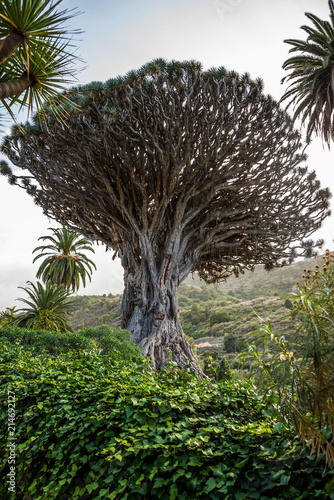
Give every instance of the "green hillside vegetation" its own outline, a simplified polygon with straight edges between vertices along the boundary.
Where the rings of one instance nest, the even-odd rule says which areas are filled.
[[[73,314],[71,322],[71,326],[75,330],[82,328],[86,328],[95,327],[101,324],[107,324],[118,329],[121,324],[121,304],[122,296],[109,294],[107,297],[106,295],[100,296],[76,296],[73,308],[72,309]]]
[[[246,272],[238,277],[232,277],[225,282],[218,285],[207,285],[195,275],[189,278],[179,287],[178,296],[182,324],[186,334],[194,338],[197,344],[199,339],[204,342],[207,337],[214,337],[218,343],[223,343],[224,337],[235,336],[238,344],[243,336],[256,329],[258,324],[269,319],[278,331],[282,331],[289,321],[282,319],[288,312],[287,307],[289,303],[281,299],[292,294],[295,289],[295,282],[302,281],[303,270],[322,262],[320,257],[295,263],[287,267],[275,269],[269,273],[261,266],[257,266],[253,272]],[[103,323],[119,329],[121,322],[121,304],[122,296],[109,294],[108,296],[76,296],[71,324],[74,330],[86,327],[95,327]]]

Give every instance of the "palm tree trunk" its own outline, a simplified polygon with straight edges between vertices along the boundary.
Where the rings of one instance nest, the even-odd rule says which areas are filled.
[[[26,73],[20,77],[13,79],[7,82],[0,82],[0,100],[2,99],[9,98],[22,93],[33,84],[33,79],[29,78]]]
[[[3,39],[1,43],[0,44],[0,64],[2,63],[10,57],[25,40],[25,37],[21,34],[17,32],[13,31],[11,31],[7,37]]]

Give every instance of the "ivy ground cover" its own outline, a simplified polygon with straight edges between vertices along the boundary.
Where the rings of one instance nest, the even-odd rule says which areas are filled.
[[[214,386],[186,371],[180,371],[172,364],[160,373],[153,372],[148,361],[138,358],[133,362],[114,355],[102,356],[96,348],[51,356],[49,352],[35,351],[32,346],[2,338],[0,342],[0,386],[2,403],[0,409],[0,445],[2,450],[0,468],[0,498],[12,498],[17,500],[114,499],[192,499],[229,500],[334,499],[333,471],[325,470],[322,457],[309,456],[309,451],[295,437],[290,428],[283,424],[265,396],[259,396],[250,381],[221,382]],[[8,490],[9,458],[8,414],[8,391],[15,396],[15,494]]]

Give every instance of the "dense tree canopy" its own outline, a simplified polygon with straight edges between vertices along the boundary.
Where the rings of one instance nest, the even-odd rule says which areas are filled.
[[[55,122],[50,114],[49,133],[43,124],[27,125],[24,130],[14,126],[11,136],[5,139],[2,150],[16,166],[29,171],[28,176],[15,176],[4,163],[2,169],[11,182],[24,188],[44,210],[45,214],[70,229],[81,232],[87,237],[102,241],[120,257],[124,268],[123,326],[131,331],[133,340],[141,346],[143,354],[149,354],[158,368],[162,366],[171,351],[180,367],[185,365],[189,357],[195,370],[199,371],[181,328],[175,294],[177,287],[190,272],[197,271],[207,282],[215,282],[261,263],[269,267],[282,264],[284,259],[292,259],[299,251],[311,253],[310,245],[305,249],[305,239],[317,229],[328,212],[329,193],[303,165],[305,158],[300,137],[288,116],[271,97],[263,95],[262,83],[222,68],[203,71],[198,62],[179,63],[156,60],[122,78],[111,79],[104,84],[97,82],[72,90],[69,95],[74,103],[68,127]]]

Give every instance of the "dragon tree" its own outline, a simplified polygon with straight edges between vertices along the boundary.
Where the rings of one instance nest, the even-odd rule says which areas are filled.
[[[202,376],[202,372],[182,330],[176,294],[178,286],[190,273],[196,271],[206,282],[214,283],[262,263],[268,268],[281,265],[299,255],[310,255],[313,247],[307,238],[319,228],[328,211],[330,192],[321,188],[314,173],[307,170],[302,142],[289,117],[271,97],[264,95],[262,82],[221,68],[204,71],[199,63],[156,60],[137,70],[104,83],[96,82],[68,90],[67,123],[56,122],[50,110],[48,122],[15,126],[1,148],[14,165],[24,171],[20,175],[3,162],[2,170],[11,183],[23,187],[43,209],[45,214],[69,229],[103,243],[119,257],[123,266],[125,287],[122,304],[122,326],[131,332],[133,341],[139,345],[143,354],[151,357],[155,368],[160,369],[172,355],[179,367],[191,366],[197,375]]]

